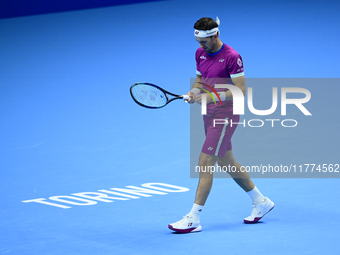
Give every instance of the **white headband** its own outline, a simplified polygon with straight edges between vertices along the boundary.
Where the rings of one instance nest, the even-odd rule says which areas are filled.
[[[195,28],[194,34],[195,36],[200,37],[209,37],[215,34],[220,31],[219,30],[218,27],[216,27],[210,30],[196,30]],[[220,25],[220,21],[218,17],[216,17],[216,22],[219,26]]]

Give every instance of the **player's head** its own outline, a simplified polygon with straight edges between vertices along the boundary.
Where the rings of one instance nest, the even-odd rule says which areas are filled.
[[[205,17],[204,17],[200,19],[194,24],[195,33],[194,31],[195,37],[195,38],[199,43],[201,48],[203,48],[206,52],[210,53],[213,52],[216,45],[219,41],[219,31],[218,27],[219,25],[219,21],[218,17],[216,21],[211,18]]]
[[[218,17],[217,19],[218,21],[216,21],[211,18],[207,17],[202,17],[204,18],[199,19],[194,25],[195,30],[200,30],[205,31],[210,30],[219,26],[218,22],[219,22]]]

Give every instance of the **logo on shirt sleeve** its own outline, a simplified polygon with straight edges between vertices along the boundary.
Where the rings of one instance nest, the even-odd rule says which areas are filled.
[[[242,61],[239,57],[237,60],[237,64],[241,67],[242,65]]]

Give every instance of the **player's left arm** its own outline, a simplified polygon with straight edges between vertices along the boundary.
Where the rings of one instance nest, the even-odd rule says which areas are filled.
[[[243,93],[244,96],[246,93],[246,86],[245,77],[244,75],[239,77],[233,78],[231,78],[232,81],[234,85],[240,89]],[[226,90],[228,91],[224,91],[226,98],[226,100],[233,100],[233,98],[232,94],[230,90]]]

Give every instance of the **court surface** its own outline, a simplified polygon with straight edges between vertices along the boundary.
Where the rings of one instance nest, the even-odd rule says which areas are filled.
[[[243,224],[243,218],[249,215],[251,208],[250,198],[229,178],[217,178],[201,217],[203,232],[191,234],[174,234],[167,228],[168,224],[177,221],[191,209],[198,179],[190,177],[190,151],[198,148],[190,148],[190,106],[177,100],[160,110],[145,109],[132,102],[128,87],[137,82],[144,81],[157,84],[174,93],[186,94],[190,86],[190,79],[195,77],[195,51],[198,45],[193,36],[193,23],[203,16],[220,17],[221,40],[233,47],[243,56],[246,78],[261,78],[315,78],[318,82],[300,85],[311,92],[312,98],[306,106],[313,116],[305,116],[295,107],[291,107],[286,119],[297,119],[299,124],[296,128],[270,127],[266,126],[262,128],[238,127],[233,138],[233,153],[240,164],[327,164],[339,164],[339,81],[339,76],[340,56],[339,45],[339,3],[332,1],[270,1],[250,2],[215,1],[213,5],[204,1],[184,1],[174,0],[0,20],[0,214],[0,254],[338,254],[340,249],[339,239],[340,217],[339,178],[315,178],[310,174],[296,178],[255,178],[254,182],[263,194],[271,198],[277,206],[260,223],[252,225]],[[269,102],[267,96],[259,93],[257,102]],[[246,114],[243,119],[257,118]]]

